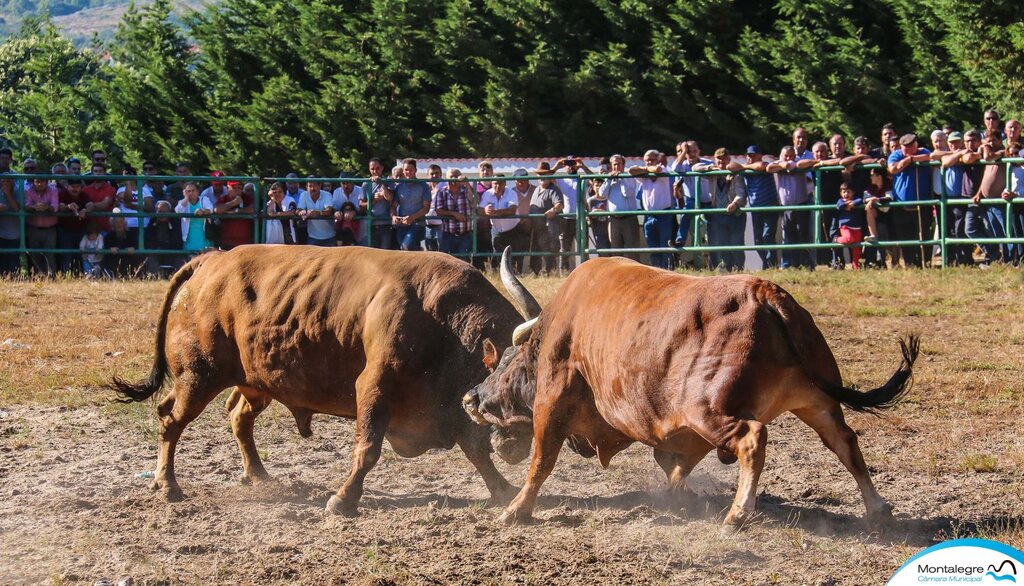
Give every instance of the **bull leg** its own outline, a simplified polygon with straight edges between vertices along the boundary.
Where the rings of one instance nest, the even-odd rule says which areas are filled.
[[[710,443],[690,428],[686,428],[679,433],[671,437],[669,441],[660,448],[654,448],[654,457],[665,472],[668,480],[670,494],[680,494],[686,492],[686,479],[693,470],[713,447]]]
[[[518,490],[504,478],[496,468],[490,456],[489,434],[491,427],[468,423],[464,432],[457,440],[459,446],[483,478],[490,494],[489,504],[505,504]]]
[[[532,519],[532,513],[535,507],[537,495],[541,486],[553,469],[562,446],[568,435],[567,429],[573,407],[565,396],[557,396],[551,400],[535,400],[533,454],[526,482],[516,497],[499,518],[499,522],[509,525],[529,523]]]
[[[387,427],[390,414],[383,397],[387,395],[379,389],[379,379],[371,379],[361,374],[356,385],[357,401],[356,434],[352,455],[353,465],[349,476],[337,493],[330,498],[326,508],[328,512],[352,518],[358,514],[358,502],[362,496],[364,479],[379,459]]]
[[[268,480],[269,476],[264,467],[255,444],[253,433],[254,423],[257,416],[271,404],[272,400],[268,395],[250,387],[238,387],[231,392],[226,402],[226,407],[229,411],[232,429],[241,453],[243,465],[242,483],[248,484],[254,481]]]
[[[167,501],[174,502],[181,500],[183,494],[177,482],[174,470],[174,460],[176,445],[186,426],[196,418],[216,395],[219,390],[212,392],[197,389],[193,386],[188,386],[179,379],[175,384],[174,389],[168,393],[158,406],[157,412],[159,417],[159,437],[157,467],[151,488],[162,493]]]
[[[814,429],[826,446],[837,455],[839,459],[853,476],[861,492],[869,519],[883,519],[891,517],[892,508],[875,489],[858,445],[856,434],[845,422],[841,409],[837,406],[833,408],[810,407],[792,411],[796,416]]]
[[[739,527],[752,516],[755,510],[757,485],[765,460],[765,448],[767,441],[767,428],[763,423],[752,420],[739,420],[735,422],[722,447],[737,456],[740,464],[739,480],[736,497],[724,522],[728,526]]]

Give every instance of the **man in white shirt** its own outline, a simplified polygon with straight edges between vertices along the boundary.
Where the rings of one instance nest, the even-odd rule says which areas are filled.
[[[507,217],[518,215],[518,198],[516,192],[506,188],[505,174],[498,174],[496,180],[492,182],[492,187],[482,193],[479,205],[478,212],[481,216],[489,218],[491,222],[491,241],[493,250],[498,253],[503,252],[506,246],[512,246],[512,252],[520,252],[524,249],[518,228],[521,219]]]
[[[564,178],[555,180],[563,195],[564,208],[562,213],[574,216],[560,218],[559,248],[561,253],[574,252],[576,243],[576,215],[579,202],[580,192],[577,179],[571,178]],[[552,173],[557,174],[561,169],[565,169],[564,173],[574,175],[582,169],[586,174],[593,174],[592,170],[587,167],[583,160],[571,155],[557,161]],[[559,256],[559,270],[571,270],[575,264],[572,256]],[[584,182],[582,195],[585,199],[586,187]]]
[[[637,180],[625,171],[625,158],[617,153],[610,158],[610,177],[603,182],[599,188],[597,197],[607,201],[607,210],[611,212],[636,211],[638,207],[638,201],[636,196],[638,188]],[[639,221],[637,215],[614,215],[609,218],[608,227],[610,248],[641,248]],[[627,257],[639,260],[635,254],[628,254]]]
[[[323,192],[319,181],[310,180],[307,184],[307,190],[301,194],[298,207],[300,217],[307,221],[307,243],[311,245],[329,247],[336,246],[336,234],[334,222],[334,216],[333,197]]]

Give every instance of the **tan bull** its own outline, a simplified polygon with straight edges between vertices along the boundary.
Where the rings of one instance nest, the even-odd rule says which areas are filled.
[[[789,411],[813,428],[855,477],[870,517],[890,516],[891,508],[874,488],[853,431],[846,425],[841,405],[863,412],[891,408],[908,389],[919,345],[915,337],[902,343],[903,362],[885,385],[863,393],[844,386],[833,354],[810,315],[780,286],[751,276],[690,277],[648,267],[623,259],[597,259],[586,262],[573,272],[540,316],[520,326],[500,361],[498,349],[489,344],[484,361],[494,372],[464,398],[465,408],[478,423],[508,427],[533,423],[533,456],[526,483],[501,519],[509,524],[530,520],[540,486],[551,472],[563,443],[568,439],[574,449],[607,465],[613,456],[635,441],[651,445],[674,490],[683,490],[688,475],[711,449],[726,463],[740,460],[737,496],[724,522],[733,526],[743,523],[755,510],[757,483],[764,464],[768,422]]]

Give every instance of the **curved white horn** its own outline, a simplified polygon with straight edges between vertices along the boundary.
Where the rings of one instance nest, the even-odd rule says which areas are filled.
[[[539,318],[536,317],[521,324],[515,328],[512,338],[512,345],[517,346],[528,339],[532,330]]]

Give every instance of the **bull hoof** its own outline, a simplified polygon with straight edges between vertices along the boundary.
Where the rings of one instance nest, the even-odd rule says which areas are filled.
[[[168,486],[156,481],[150,485],[153,491],[161,493],[161,496],[168,502],[180,502],[183,498],[183,491],[176,485],[172,485]]]
[[[522,512],[517,509],[508,509],[498,518],[498,522],[506,526],[527,525],[533,524],[534,520],[530,514]]]
[[[336,495],[332,495],[329,500],[325,509],[327,513],[341,516],[349,518],[357,517],[359,513],[356,505],[347,503]]]
[[[506,482],[506,485],[495,490],[491,490],[491,495],[486,502],[487,506],[505,506],[517,495],[520,489]]]
[[[726,534],[738,532],[749,526],[754,520],[757,515],[753,512],[741,511],[736,512],[730,512],[724,520],[723,525],[722,532]]]
[[[247,486],[255,484],[266,483],[273,481],[272,477],[266,473],[261,474],[243,474],[240,479],[241,484]]]
[[[888,503],[884,503],[884,506],[881,507],[868,513],[866,517],[867,522],[870,527],[876,529],[881,529],[893,521],[893,509],[892,505]]]

